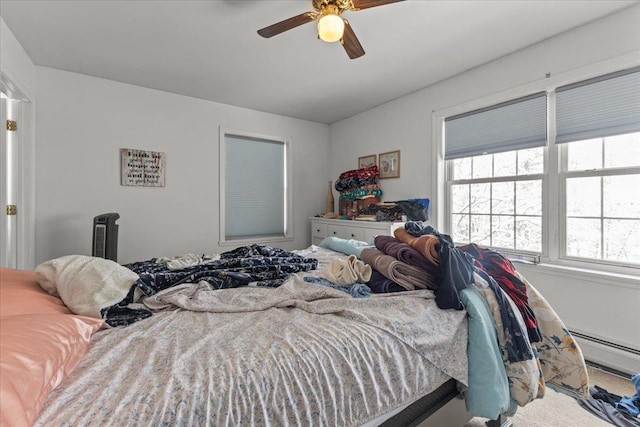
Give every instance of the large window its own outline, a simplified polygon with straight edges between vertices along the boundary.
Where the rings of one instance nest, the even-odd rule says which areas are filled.
[[[445,226],[456,243],[475,243],[533,260],[560,261],[625,268],[639,268],[640,262],[640,67],[626,70],[575,83],[481,109],[443,118],[446,192]],[[553,132],[546,136],[547,128]]]
[[[283,138],[253,134],[225,129],[221,129],[220,136],[220,245],[240,245],[246,243],[281,241],[291,239],[291,199],[290,194],[291,182],[289,147],[288,141]]]
[[[564,238],[565,256],[571,258],[585,258],[597,261],[627,264],[640,264],[640,132],[567,143],[563,153],[563,166],[560,174],[562,186],[566,191],[565,233]]]
[[[445,154],[448,164],[449,226],[452,237],[456,242],[472,242],[485,246],[528,253],[535,258],[542,250],[542,189],[545,177],[545,156],[544,147],[547,143],[547,93],[539,92],[525,97],[447,118],[445,122],[446,141]]]
[[[538,253],[542,251],[542,189],[544,158],[544,149],[534,148],[464,158],[451,161],[451,177],[450,182],[452,238],[458,242],[474,242],[480,245],[506,249],[514,249]]]

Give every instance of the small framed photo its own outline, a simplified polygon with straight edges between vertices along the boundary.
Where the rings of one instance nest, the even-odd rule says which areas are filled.
[[[358,158],[358,169],[373,166],[377,164],[377,158],[376,154],[372,154],[374,155],[363,156]]]
[[[379,154],[379,167],[380,179],[389,178],[396,178],[400,177],[400,150]]]

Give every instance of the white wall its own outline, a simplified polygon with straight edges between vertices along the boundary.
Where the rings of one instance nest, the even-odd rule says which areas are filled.
[[[118,261],[124,263],[159,256],[169,256],[187,253],[213,253],[231,249],[218,247],[219,230],[218,147],[219,126],[261,134],[289,137],[292,141],[294,169],[294,241],[276,245],[288,249],[308,247],[310,239],[309,217],[323,211],[326,192],[326,167],[329,157],[329,127],[325,125],[236,107],[44,67],[36,67],[38,105],[36,168],[37,172],[36,263],[67,254],[91,254],[93,216],[107,212],[120,213]],[[120,186],[119,148],[131,148],[164,152],[166,156],[166,186],[161,188]]]
[[[0,18],[0,53],[1,57],[0,66],[0,71],[8,77],[12,83],[16,85],[21,92],[32,101],[35,99],[35,68],[33,63],[29,57],[1,17]]]
[[[431,192],[433,182],[436,178],[432,166],[433,145],[431,116],[433,112],[544,80],[547,72],[553,76],[625,55],[640,57],[640,4],[512,54],[340,122],[331,125],[331,176],[336,176],[342,171],[353,168],[353,159],[365,155],[401,149],[401,178],[381,180],[384,200],[397,200],[414,197],[430,197],[436,206],[439,202]],[[553,270],[538,268],[535,272],[528,269],[526,274],[536,278],[531,282],[539,288],[569,327],[640,350],[640,336],[636,328],[640,323],[640,280],[627,281],[622,288],[616,278],[608,276],[592,276],[560,274]]]

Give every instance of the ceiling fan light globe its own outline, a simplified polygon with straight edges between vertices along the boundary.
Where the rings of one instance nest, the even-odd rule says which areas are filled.
[[[317,26],[318,30],[318,35],[320,39],[326,42],[334,42],[338,41],[343,38],[344,28],[345,24],[342,18],[336,15],[330,14],[323,16],[318,22]]]

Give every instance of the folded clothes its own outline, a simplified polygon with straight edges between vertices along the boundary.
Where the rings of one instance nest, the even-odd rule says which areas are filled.
[[[370,281],[367,284],[373,293],[388,293],[406,291],[406,289],[398,284],[387,278],[379,272],[373,269]]]
[[[428,288],[433,289],[437,288],[431,275],[426,272],[398,260],[390,256],[375,248],[364,248],[361,253],[361,259],[383,275],[408,290],[413,290],[417,288],[422,289]]]
[[[341,179],[355,176],[363,178],[371,178],[379,176],[379,171],[377,166],[373,164],[373,166],[362,168],[347,171],[343,172],[339,175],[339,179]]]
[[[378,188],[355,188],[357,189],[343,190],[340,193],[340,200],[349,200],[353,201],[353,200],[365,198],[367,196],[373,196],[378,198],[382,195],[382,191]]]
[[[346,260],[339,258],[333,258],[330,264],[321,270],[318,274],[319,277],[339,285],[351,285],[358,282],[363,283],[368,282],[371,276],[371,266],[366,264],[358,259],[355,255],[350,255]]]
[[[374,240],[375,247],[386,254],[395,258],[405,263],[419,268],[424,271],[428,272],[433,275],[437,266],[431,263],[419,252],[408,244],[400,241],[393,236],[381,235],[377,235]]]
[[[379,188],[379,182],[377,177],[364,177],[352,176],[354,177],[341,178],[336,181],[334,187],[337,191],[341,192],[365,187],[378,186]]]
[[[394,236],[401,242],[408,244],[419,252],[432,264],[436,266],[439,265],[439,258],[440,240],[437,236],[426,234],[419,237],[415,237],[410,234],[403,228],[397,228],[394,232]]]
[[[302,279],[307,282],[316,284],[336,289],[349,294],[354,298],[366,298],[370,297],[371,289],[366,284],[360,283],[354,283],[353,285],[345,286],[336,284],[324,279],[311,276],[307,276]]]

